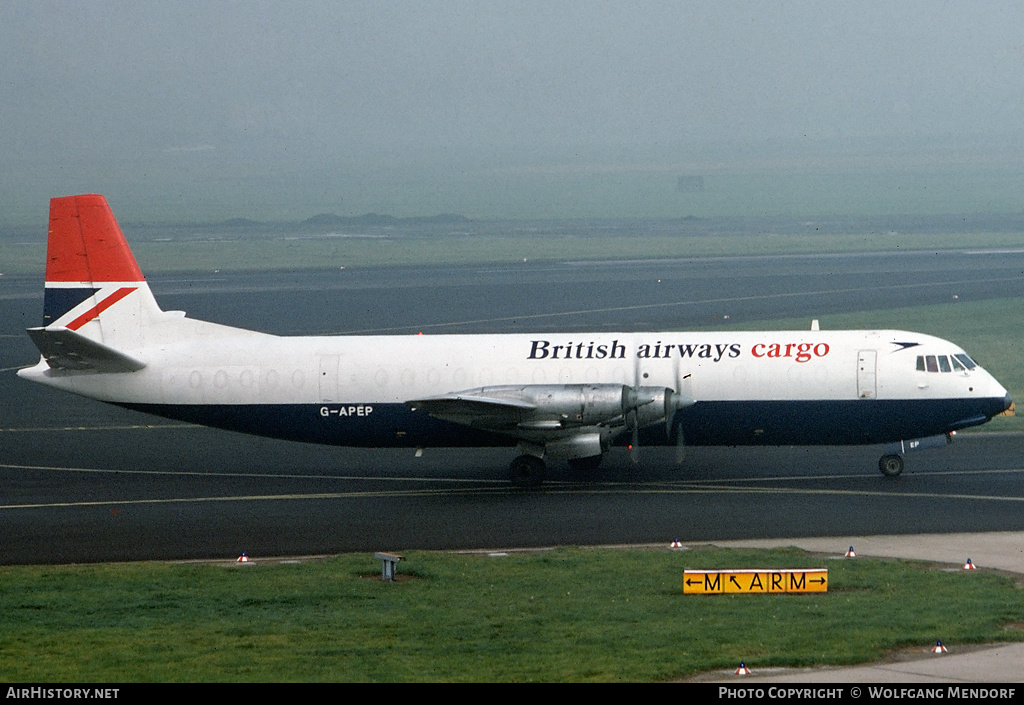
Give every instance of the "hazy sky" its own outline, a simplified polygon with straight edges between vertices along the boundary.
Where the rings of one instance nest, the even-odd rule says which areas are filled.
[[[0,0],[0,223],[30,221],[44,214],[49,196],[80,191],[103,192],[133,217],[299,216],[322,211],[457,212],[483,217],[515,215],[680,215],[728,210],[732,190],[738,212],[801,211],[840,206],[843,190],[854,189],[867,210],[931,210],[961,206],[942,195],[943,175],[957,174],[964,209],[1024,210],[1021,175],[1024,170],[1024,5],[1018,2],[829,2],[825,1],[513,2],[226,2],[162,0],[158,2]],[[679,175],[704,175],[707,193],[681,196],[675,189]],[[905,180],[907,195],[886,200],[895,178]],[[814,188],[786,196],[809,174]],[[936,202],[914,205],[915,188]],[[913,187],[908,173],[925,179]]]

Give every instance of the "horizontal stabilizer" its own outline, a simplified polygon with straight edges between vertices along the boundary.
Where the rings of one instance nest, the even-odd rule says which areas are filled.
[[[63,327],[30,328],[27,332],[51,368],[60,370],[107,373],[132,372],[145,368],[144,363],[110,347]]]

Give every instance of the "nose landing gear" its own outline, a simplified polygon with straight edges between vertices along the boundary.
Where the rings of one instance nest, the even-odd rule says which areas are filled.
[[[904,467],[904,461],[901,455],[894,454],[882,456],[879,461],[879,469],[881,473],[887,477],[896,477],[900,475]]]

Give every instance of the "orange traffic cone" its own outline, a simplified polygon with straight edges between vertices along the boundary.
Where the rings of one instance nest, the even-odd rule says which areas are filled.
[[[851,558],[856,557],[856,554],[853,547],[851,545],[846,553],[844,557]]]
[[[734,672],[738,675],[750,675],[750,670],[746,667],[744,662],[741,662],[740,667]]]
[[[937,654],[946,653],[947,651],[946,647],[944,646],[941,641],[937,641],[936,646],[932,648],[932,652]]]
[[[970,558],[969,557],[963,567],[964,570],[975,570],[976,568],[974,564],[972,562]]]

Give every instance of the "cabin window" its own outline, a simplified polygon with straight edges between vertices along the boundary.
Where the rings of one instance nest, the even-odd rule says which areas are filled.
[[[928,372],[938,372],[937,360],[935,355],[926,356],[926,366]]]
[[[943,355],[938,357],[939,366],[940,372],[950,372],[953,370],[950,366],[949,359],[947,356]]]

